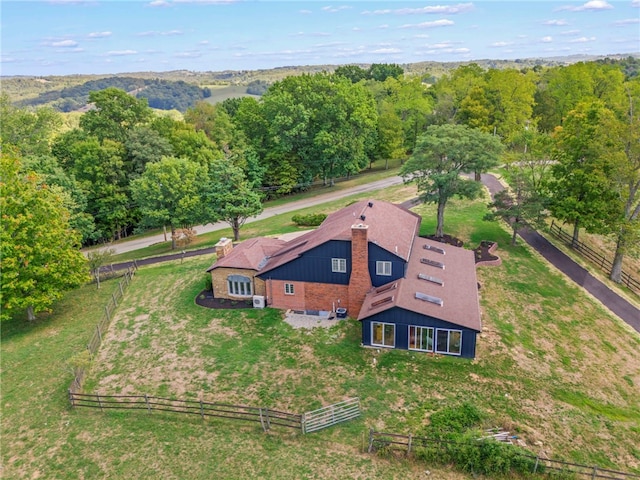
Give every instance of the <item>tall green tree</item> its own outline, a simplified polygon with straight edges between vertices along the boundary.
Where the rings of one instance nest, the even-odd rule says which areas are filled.
[[[477,160],[491,154],[497,158],[502,150],[500,142],[490,135],[463,125],[446,124],[428,127],[425,133],[419,137],[414,153],[403,166],[400,172],[406,182],[416,182],[421,200],[425,203],[435,203],[437,207],[437,221],[436,236],[443,237],[444,213],[448,200],[455,196],[474,199],[481,191],[481,184],[463,177],[462,174],[478,171]],[[488,144],[492,147],[490,154],[486,149]]]
[[[249,218],[259,215],[263,210],[260,194],[254,190],[251,184],[247,179],[242,169],[231,161],[231,158],[224,161],[218,161],[210,173],[211,183],[207,190],[206,203],[210,212],[211,218],[223,220],[231,226],[234,234],[234,240],[238,241],[240,237],[240,230]]]
[[[146,99],[138,99],[117,88],[111,87],[103,90],[89,92],[89,102],[95,107],[83,114],[80,120],[80,127],[91,135],[96,136],[100,141],[108,139],[122,143],[126,141],[128,131],[135,127],[146,123],[151,119],[152,111],[148,106]]]
[[[636,78],[625,85],[626,94],[626,112],[621,107],[618,111],[623,114],[613,113],[604,117],[600,123],[603,149],[602,155],[612,167],[611,176],[611,185],[621,207],[617,225],[615,225],[616,249],[610,278],[614,281],[619,283],[622,279],[622,264],[625,256],[631,254],[640,255],[640,79]]]
[[[62,297],[64,292],[81,284],[88,279],[86,260],[79,250],[80,240],[78,233],[69,227],[69,212],[64,208],[60,197],[35,174],[25,174],[20,172],[20,160],[3,153],[0,157],[0,210],[3,216],[0,231],[1,266],[0,270],[1,300],[0,319],[7,319],[15,313],[26,310],[30,321],[34,320],[37,313],[49,310],[56,300]]]
[[[14,107],[6,93],[1,93],[0,98],[0,145],[3,151],[12,149],[23,157],[32,156],[50,155],[50,144],[62,125],[62,119],[60,114],[49,108],[41,108],[33,112]]]
[[[577,243],[581,227],[591,233],[605,233],[610,230],[611,220],[618,218],[619,203],[611,187],[609,178],[610,167],[602,156],[602,131],[599,126],[607,111],[602,102],[591,102],[580,104],[568,114],[563,126],[558,128],[555,138],[555,150],[554,157],[557,162],[552,167],[553,177],[548,185],[551,195],[549,207],[555,218],[573,225],[572,243]]]
[[[190,227],[206,220],[215,221],[207,216],[207,208],[205,200],[208,175],[207,167],[193,161],[182,158],[166,157],[158,162],[148,164],[146,169],[140,178],[134,180],[131,185],[132,196],[141,213],[143,223],[151,227],[170,226],[172,235],[172,249],[176,249],[176,229]]]
[[[127,174],[125,167],[126,150],[123,144],[106,139],[101,144],[96,137],[91,137],[87,140],[78,142],[74,144],[71,150],[74,161],[72,172],[85,193],[87,201],[87,210],[94,218],[99,238],[108,240],[119,239],[125,234],[127,227],[133,224],[135,211],[132,207]]]
[[[289,77],[272,85],[264,96],[261,110],[265,120],[272,146],[268,155],[285,162],[294,167],[300,166],[298,173],[299,182],[309,182],[316,176],[327,180],[339,175],[357,172],[367,165],[369,157],[374,152],[377,130],[377,111],[372,97],[362,84],[353,84],[345,77],[323,74]]]
[[[543,218],[543,214],[545,203],[544,199],[536,190],[530,178],[523,169],[518,168],[509,175],[509,188],[504,189],[494,195],[494,199],[488,206],[492,211],[484,216],[484,220],[491,220],[501,219],[511,226],[512,232],[511,245],[515,245],[518,232],[528,226],[535,226],[540,224]]]

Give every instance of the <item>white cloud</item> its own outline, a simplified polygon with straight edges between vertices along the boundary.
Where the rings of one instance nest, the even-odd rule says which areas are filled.
[[[186,51],[184,52],[179,52],[174,55],[174,57],[179,58],[198,58],[202,56],[202,53],[197,51]]]
[[[108,31],[103,31],[105,32],[92,32],[88,34],[88,37],[91,38],[103,38],[108,37],[112,35],[112,32]]]
[[[376,49],[371,52],[371,53],[378,54],[395,54],[402,53],[402,50],[397,48],[379,48],[381,49]]]
[[[594,41],[596,41],[596,37],[581,37],[579,38],[573,39],[568,43],[586,43]]]
[[[333,13],[353,8],[351,6],[343,5],[341,6],[336,6],[338,7],[330,6],[325,6],[320,9],[326,12]]]
[[[362,12],[363,14],[370,15],[384,15],[388,14],[405,15],[430,14],[456,14],[468,12],[474,9],[473,3],[461,3],[463,4],[449,5],[435,5],[418,8],[387,9],[382,10],[366,11]]]
[[[628,19],[620,20],[615,22],[614,21],[612,25],[617,26],[623,26],[636,24],[640,23],[640,19],[636,18],[632,18],[634,19]]]
[[[561,32],[560,35],[567,36],[573,36],[578,35],[582,32],[579,30],[575,29],[573,30],[569,30]]]
[[[570,5],[561,7],[556,10],[560,11],[562,10],[578,12],[579,11],[592,11],[613,9],[613,6],[603,0],[590,0],[582,5],[576,6]]]
[[[553,41],[553,38],[550,36],[546,36],[539,39],[544,43],[549,43]]]
[[[168,31],[147,31],[136,34],[136,36],[144,37],[151,36],[172,36],[183,35],[183,32],[180,30],[172,30]]]
[[[221,5],[227,4],[231,4],[235,3],[240,0],[173,0],[173,3],[181,3],[185,4],[189,3],[193,4],[216,5],[220,4]]]
[[[49,44],[50,46],[60,48],[68,48],[77,47],[78,45],[77,41],[71,40],[63,40],[59,41],[54,41]]]
[[[109,51],[105,54],[108,56],[123,56],[136,55],[138,52],[134,50],[117,50],[113,51]]]
[[[565,20],[557,20],[553,19],[555,20],[548,20],[544,22],[543,21],[543,25],[556,26],[564,26],[568,25],[568,22]]]
[[[449,5],[441,5],[427,6],[420,8],[407,8],[394,10],[393,13],[403,15],[410,14],[408,15],[421,14],[455,14],[464,13],[473,10],[473,3],[463,3],[465,4]]]
[[[13,57],[2,55],[0,57],[0,63],[13,63],[17,62],[17,59]]]
[[[501,48],[513,45],[513,42],[506,42],[503,41],[499,42],[495,42],[491,44],[490,43],[490,47],[499,48]]]
[[[305,15],[313,14],[312,13],[312,11],[310,10],[300,10],[299,13]]]
[[[56,50],[56,53],[79,53],[84,52],[84,49],[80,47],[75,47],[77,48],[70,48],[60,49]]]
[[[154,0],[147,4],[148,7],[167,7],[171,6],[170,2],[163,0]]]
[[[632,0],[631,5],[633,7],[640,8],[640,0]]]
[[[201,41],[197,44],[202,45],[209,45],[210,42],[208,40],[204,40],[202,41]]]
[[[446,19],[436,20],[438,21],[428,22],[424,22],[417,24],[406,24],[401,26],[401,28],[433,28],[449,26],[454,25],[453,21]]]
[[[389,27],[389,25],[387,24],[383,24],[376,27],[379,29],[388,29]]]

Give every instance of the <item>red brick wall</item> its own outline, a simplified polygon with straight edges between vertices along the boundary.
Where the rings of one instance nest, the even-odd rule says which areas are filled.
[[[302,310],[306,309],[305,306],[305,282],[286,281],[270,279],[266,281],[266,294],[267,292],[269,306],[276,308]],[[292,295],[285,294],[285,283],[292,283],[294,286],[294,294]]]
[[[363,303],[366,294],[372,287],[368,266],[368,226],[360,224],[358,225],[353,225],[351,229],[352,237],[352,267],[348,290],[349,294],[349,300],[350,316],[357,317]]]
[[[342,285],[319,283],[307,283],[305,286],[305,302],[307,310],[321,310],[332,311],[334,307],[349,308],[348,285]],[[352,316],[357,316],[357,312],[348,312]]]
[[[331,284],[317,283],[294,282],[278,280],[267,280],[266,287],[269,305],[275,308],[301,310],[323,310],[330,311],[338,307],[349,308],[348,297],[349,299],[348,286]],[[294,295],[286,295],[284,287],[285,282],[294,284]],[[357,311],[349,314],[357,315]]]

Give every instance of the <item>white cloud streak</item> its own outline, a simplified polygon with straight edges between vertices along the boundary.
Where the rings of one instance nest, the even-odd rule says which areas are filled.
[[[417,24],[406,24],[401,26],[400,28],[434,28],[450,26],[454,25],[453,21],[446,19],[443,19],[435,21],[429,22],[424,22]]]

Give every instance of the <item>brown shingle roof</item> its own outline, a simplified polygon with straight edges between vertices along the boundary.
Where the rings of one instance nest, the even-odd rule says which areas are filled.
[[[282,248],[287,242],[278,239],[262,237],[247,240],[234,247],[229,254],[215,262],[207,271],[208,272],[214,269],[225,267],[229,268],[250,269],[259,271],[265,263],[267,258]]]
[[[307,251],[331,240],[351,240],[351,227],[355,224],[363,224],[368,225],[368,240],[406,260],[410,257],[413,239],[417,234],[421,219],[420,216],[398,205],[387,202],[375,200],[362,200],[329,215],[318,228],[287,243],[286,247],[272,256],[261,273],[271,270],[289,262]]]
[[[481,332],[481,322],[477,291],[474,252],[416,236],[409,261],[406,277],[368,292],[358,318],[361,320],[391,308],[397,307],[436,318]],[[427,301],[416,297],[416,293],[423,294],[419,296],[433,300]],[[438,249],[444,250],[445,254],[439,253]],[[425,244],[432,249],[424,249]],[[442,300],[442,305],[438,305],[438,300]],[[389,297],[392,300],[382,301]],[[445,267],[440,269],[439,264]]]

